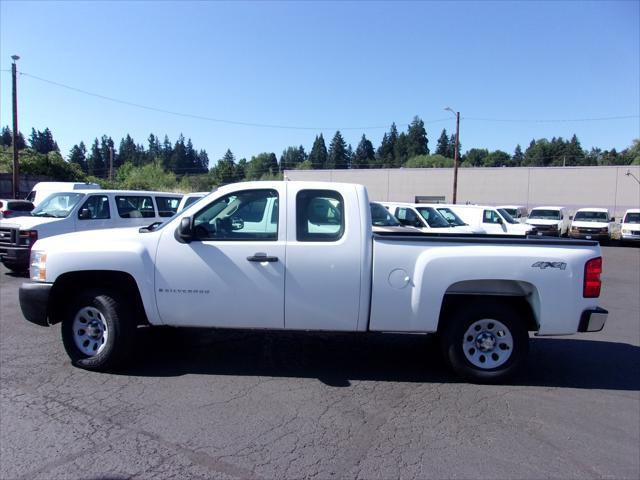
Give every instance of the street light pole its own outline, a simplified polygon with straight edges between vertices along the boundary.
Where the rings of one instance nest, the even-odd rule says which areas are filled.
[[[17,142],[18,134],[17,103],[17,77],[16,62],[20,57],[17,55],[12,55],[11,57],[13,61],[12,66],[12,92],[13,114],[13,128],[12,135],[13,157],[13,167],[12,190],[12,195],[14,199],[17,199],[19,195],[19,166]]]
[[[449,107],[444,109],[451,112],[456,115],[456,133],[455,137],[454,158],[454,167],[453,190],[453,204],[457,204],[457,180],[458,174],[459,152],[459,132],[460,116],[460,112],[456,112]]]

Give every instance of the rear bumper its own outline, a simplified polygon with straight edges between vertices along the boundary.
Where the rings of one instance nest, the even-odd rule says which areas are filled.
[[[19,290],[19,300],[22,312],[26,320],[40,326],[50,326],[47,320],[48,314],[48,310],[49,300],[52,284],[48,283],[23,283]]]
[[[594,309],[589,309],[584,311],[581,316],[579,325],[578,332],[597,332],[602,330],[606,322],[608,315],[608,311],[599,307],[595,307]]]

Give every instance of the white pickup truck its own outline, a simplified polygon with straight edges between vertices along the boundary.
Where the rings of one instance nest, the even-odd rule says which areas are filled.
[[[602,263],[598,242],[552,239],[493,238],[447,235],[439,233],[373,234],[367,191],[362,185],[312,182],[249,182],[225,186],[157,227],[79,232],[36,241],[31,254],[31,282],[22,284],[19,295],[22,312],[28,321],[44,326],[61,322],[62,341],[74,365],[91,370],[107,370],[126,359],[136,344],[136,325],[320,331],[438,333],[446,359],[457,373],[475,382],[499,382],[513,374],[527,356],[529,331],[543,336],[602,330],[608,314],[598,306]]]

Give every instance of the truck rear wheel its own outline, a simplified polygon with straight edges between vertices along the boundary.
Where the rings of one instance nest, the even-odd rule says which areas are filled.
[[[484,300],[471,303],[455,310],[447,321],[441,336],[441,343],[445,358],[457,374],[473,382],[482,383],[500,383],[511,377],[523,364],[528,352],[528,334],[525,321],[521,319],[518,310],[507,303],[491,300]]]
[[[89,370],[102,371],[109,370],[123,363],[131,353],[133,340],[136,330],[135,325],[128,317],[128,313],[116,293],[98,290],[88,290],[78,295],[71,304],[64,317],[61,330],[63,343],[66,351],[75,366]]]

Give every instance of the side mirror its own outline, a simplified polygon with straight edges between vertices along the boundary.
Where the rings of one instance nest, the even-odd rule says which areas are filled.
[[[616,217],[611,217],[610,222],[614,223],[616,221],[615,218]]]
[[[238,230],[242,230],[244,227],[244,221],[242,218],[236,217],[232,217],[231,222],[231,229],[234,231]]]
[[[181,219],[180,224],[177,229],[175,236],[178,241],[182,243],[189,243],[193,240],[194,234],[193,235],[192,217],[185,217]]]
[[[78,216],[78,218],[81,220],[91,219],[91,213],[89,209],[87,208],[83,208],[79,211]]]
[[[571,216],[570,215],[569,220],[573,220],[573,218],[575,217]]]

